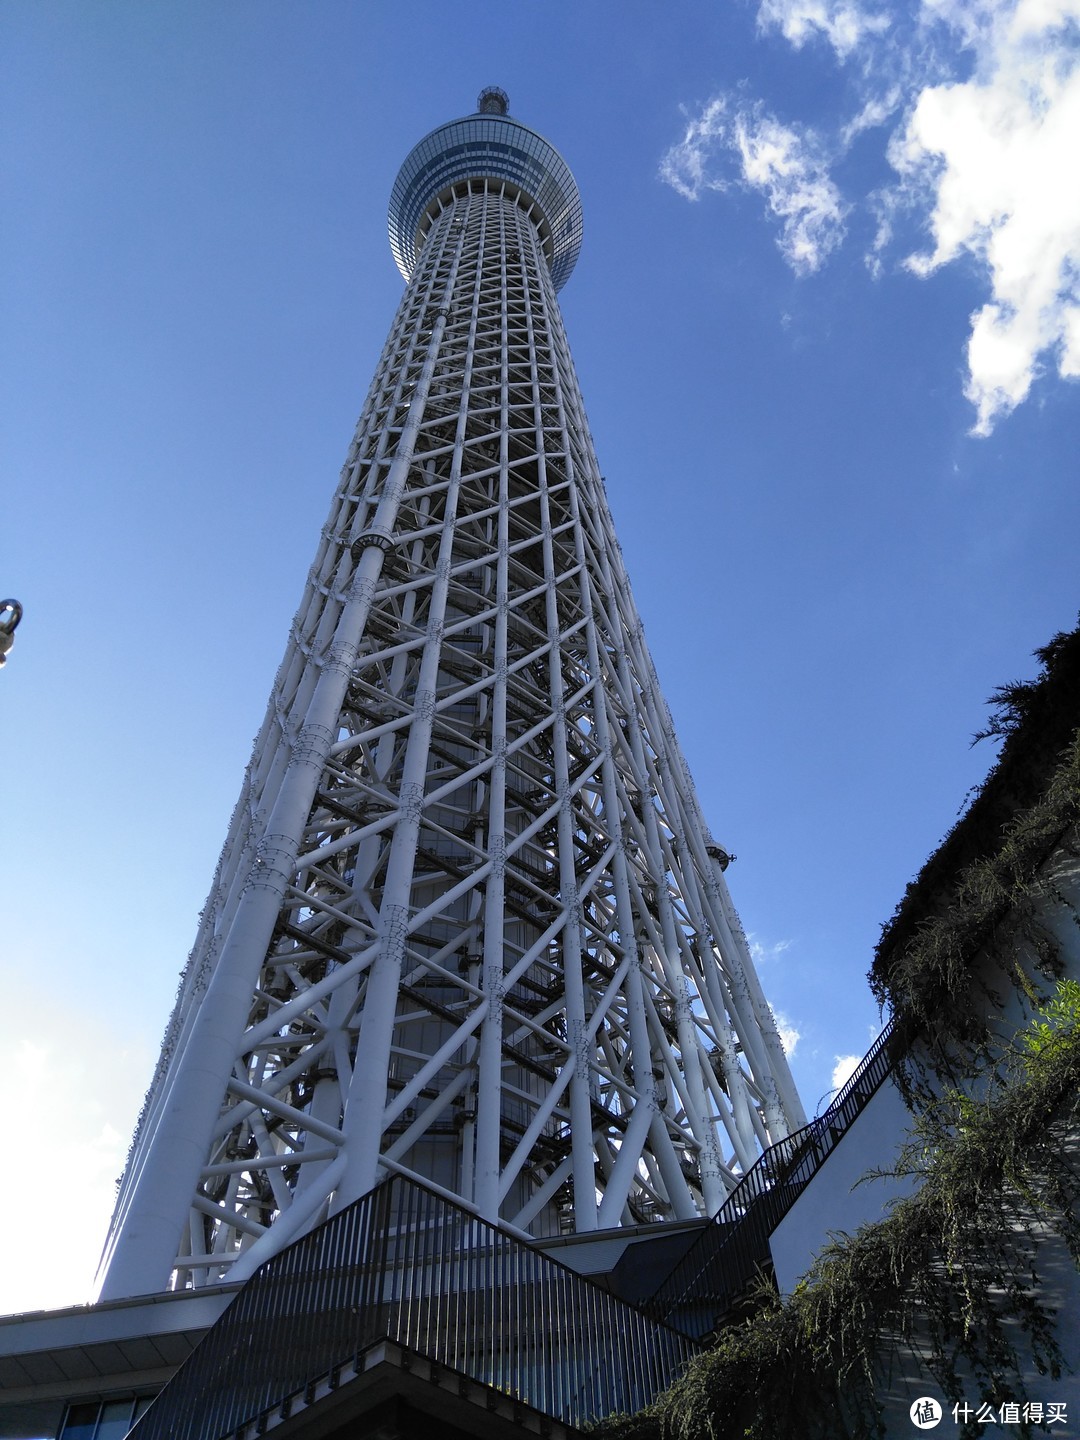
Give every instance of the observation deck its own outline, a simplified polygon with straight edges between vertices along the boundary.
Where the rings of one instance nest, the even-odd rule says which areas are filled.
[[[477,113],[442,124],[422,139],[407,156],[394,183],[389,206],[389,237],[394,258],[403,276],[408,279],[435,215],[456,194],[465,192],[471,182],[490,180],[503,183],[507,192],[531,203],[556,291],[562,288],[574,268],[582,241],[582,210],[578,187],[564,159],[546,139],[509,115],[506,93],[493,87],[481,91]]]

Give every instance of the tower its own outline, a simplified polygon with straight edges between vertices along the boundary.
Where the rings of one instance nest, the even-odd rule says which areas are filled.
[[[436,128],[406,157],[390,198],[390,243],[407,285],[350,448],[244,782],[123,1177],[102,1264],[104,1299],[238,1279],[390,1174],[415,1177],[514,1234],[535,1237],[711,1214],[762,1149],[805,1120],[721,874],[729,859],[710,837],[670,724],[623,568],[555,295],[577,259],[583,225],[576,182],[553,146],[508,114],[505,94],[485,89],[477,113]]]

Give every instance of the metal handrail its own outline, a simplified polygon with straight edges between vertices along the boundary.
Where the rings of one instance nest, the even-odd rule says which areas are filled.
[[[709,1333],[770,1258],[769,1237],[894,1067],[902,1044],[896,1024],[890,1020],[831,1104],[821,1115],[766,1150],[727,1198],[709,1225],[678,1261],[643,1306],[653,1316],[697,1339]]]
[[[418,1183],[396,1175],[263,1264],[131,1432],[133,1440],[219,1440],[311,1393],[318,1380],[347,1366],[381,1340],[388,1340],[575,1428],[614,1411],[636,1412],[669,1386],[698,1347],[695,1342]]]

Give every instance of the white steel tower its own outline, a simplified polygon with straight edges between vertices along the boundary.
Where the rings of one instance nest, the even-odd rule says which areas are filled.
[[[408,284],[370,389],[290,635],[126,1167],[102,1264],[104,1299],[237,1278],[392,1172],[418,1177],[511,1230],[537,1236],[711,1213],[762,1149],[805,1120],[721,873],[728,860],[706,829],[644,641],[614,533],[556,297],[581,247],[581,206],[573,177],[551,144],[508,115],[505,94],[489,89],[475,114],[436,128],[406,158],[390,198],[390,245]]]

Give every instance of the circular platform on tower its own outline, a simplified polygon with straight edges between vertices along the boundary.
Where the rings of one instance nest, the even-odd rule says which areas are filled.
[[[582,240],[582,209],[577,185],[564,159],[546,139],[507,114],[507,96],[491,86],[480,94],[477,113],[441,125],[422,139],[407,156],[394,183],[389,206],[389,238],[395,260],[404,277],[409,279],[432,215],[453,193],[455,188],[471,180],[490,179],[507,182],[534,202],[541,216],[540,230],[556,290],[561,289],[576,263]]]

